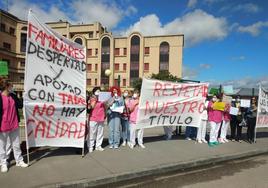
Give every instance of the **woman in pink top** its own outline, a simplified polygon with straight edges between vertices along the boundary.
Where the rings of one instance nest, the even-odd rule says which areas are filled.
[[[0,91],[1,90],[2,92],[0,98],[0,154],[1,172],[4,172],[3,173],[8,171],[8,165],[7,161],[8,155],[6,151],[6,148],[7,140],[10,139],[12,147],[13,147],[14,157],[16,161],[16,166],[25,167],[29,166],[28,165],[24,163],[21,153],[19,135],[19,120],[18,107],[22,108],[22,104],[15,95],[11,93],[12,89],[12,85],[8,81],[4,81],[2,80],[0,85],[1,85]]]
[[[230,125],[231,116],[230,115],[230,104],[226,104],[225,111],[224,109],[223,116],[223,121],[221,129],[221,132],[219,140],[220,143],[224,143],[228,142],[227,138],[226,137],[228,129],[228,128]]]
[[[99,87],[95,87],[92,91],[93,95],[92,96],[89,100],[88,105],[89,103],[88,108],[91,109],[89,116],[89,135],[88,146],[90,154],[92,152],[96,141],[96,145],[95,149],[99,151],[104,151],[104,150],[101,145],[102,145],[103,139],[104,122],[106,117],[105,112],[105,105],[104,103],[99,101],[98,98],[100,92],[100,88]]]
[[[130,121],[129,119],[130,125],[130,142],[129,146],[132,150],[136,144],[136,140],[135,142],[136,136],[136,130],[135,128],[137,120],[137,116],[138,110],[139,100],[140,92],[137,90],[135,90],[133,94],[133,96],[129,103],[129,105],[128,107],[130,111]],[[138,129],[137,132],[138,130],[137,134],[138,144],[141,148],[145,148],[145,146],[143,144],[143,136],[144,130],[142,129]]]
[[[220,101],[220,97],[219,95],[217,96],[214,95],[211,101],[209,102],[208,107],[208,119],[210,126],[210,131],[209,146],[214,146],[219,144],[217,140],[218,136],[219,128],[220,130],[221,123],[223,119],[223,112],[219,110],[215,110],[213,107],[214,103]]]

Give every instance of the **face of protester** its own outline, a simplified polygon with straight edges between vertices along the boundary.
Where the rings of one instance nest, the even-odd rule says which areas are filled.
[[[212,101],[212,102],[216,102],[217,101],[217,97],[215,96],[213,96]]]
[[[140,92],[134,92],[133,97],[134,99],[138,99],[140,94],[138,93]]]
[[[114,89],[113,92],[114,97],[118,97],[118,94],[116,89]]]
[[[94,94],[94,95],[98,97],[100,93],[100,90],[96,90]]]
[[[129,95],[128,91],[126,89],[123,94],[123,95],[126,99]]]

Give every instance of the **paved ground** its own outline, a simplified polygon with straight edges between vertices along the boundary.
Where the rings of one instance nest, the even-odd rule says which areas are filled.
[[[84,158],[77,154],[74,148],[41,148],[31,152],[31,164],[30,168],[22,169],[14,166],[14,162],[12,162],[9,172],[5,174],[0,174],[0,182],[1,188],[10,187],[14,188],[19,187],[55,187],[76,185],[76,187],[85,187],[91,185],[96,185],[102,183],[108,183],[116,181],[130,179],[141,176],[167,172],[171,170],[175,170],[202,165],[212,164],[217,162],[259,154],[268,152],[268,129],[263,129],[259,130],[257,144],[231,142],[211,148],[204,144],[197,144],[193,141],[186,141],[182,137],[176,136],[170,141],[164,141],[163,136],[163,128],[145,129],[145,143],[146,149],[142,149],[137,147],[132,150],[127,147],[121,147],[117,150],[112,150],[105,147],[105,151],[101,152],[95,151],[91,154],[87,154]],[[104,145],[107,144],[107,140],[105,140]]]
[[[112,188],[157,188],[155,187],[164,188],[227,188],[236,188],[240,187],[245,188],[263,188],[268,187],[267,169],[268,169],[268,154],[253,157],[234,160],[217,164],[212,166],[208,166],[204,167],[191,169],[169,173],[164,174],[156,176],[151,176],[144,178],[140,178],[133,180],[110,184],[105,186]]]

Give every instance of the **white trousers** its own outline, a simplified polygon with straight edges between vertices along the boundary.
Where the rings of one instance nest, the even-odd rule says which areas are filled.
[[[171,138],[173,134],[173,127],[171,126],[163,126],[165,134],[168,138]]]
[[[135,142],[136,136],[136,130],[137,132],[137,137],[138,143],[139,145],[143,144],[143,139],[144,129],[135,129],[136,124],[130,123],[130,143],[134,145],[136,144],[136,140]]]
[[[226,139],[226,135],[227,135],[228,128],[230,125],[230,121],[226,121],[224,120],[222,124],[221,131],[220,139],[221,138],[222,139]]]
[[[206,133],[207,121],[208,120],[201,120],[200,127],[198,129],[197,136],[197,140],[205,140]]]
[[[17,163],[24,160],[23,159],[21,152],[20,146],[19,129],[20,128],[16,128],[18,129],[8,132],[0,132],[0,163],[6,165],[7,165],[7,160],[9,157],[7,151],[7,144],[9,138],[11,144],[13,149],[14,157]]]
[[[99,147],[101,147],[103,141],[104,133],[103,135],[104,131],[104,122],[100,122],[90,121],[89,124],[89,133],[88,148],[92,150],[95,145],[95,140],[96,142],[96,148]]]
[[[210,137],[209,142],[216,142],[218,137],[218,133],[220,128],[221,123],[216,123],[211,121],[210,123],[209,121],[210,127]]]

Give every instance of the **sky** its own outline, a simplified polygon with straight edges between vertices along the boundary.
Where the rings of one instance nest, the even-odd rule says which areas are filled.
[[[266,87],[268,86],[268,1],[264,0],[48,0],[44,1],[32,0],[2,0],[0,3],[0,8],[8,11],[23,20],[27,20],[27,14],[30,7],[42,21],[47,22],[53,21],[66,20],[73,24],[81,23],[86,24],[98,21],[116,36],[125,36],[134,31],[141,32],[144,36],[153,35],[184,34],[185,40],[185,45],[183,51],[183,78],[197,80],[204,82],[208,82],[213,85],[232,85],[235,87],[258,87],[259,82]]]

